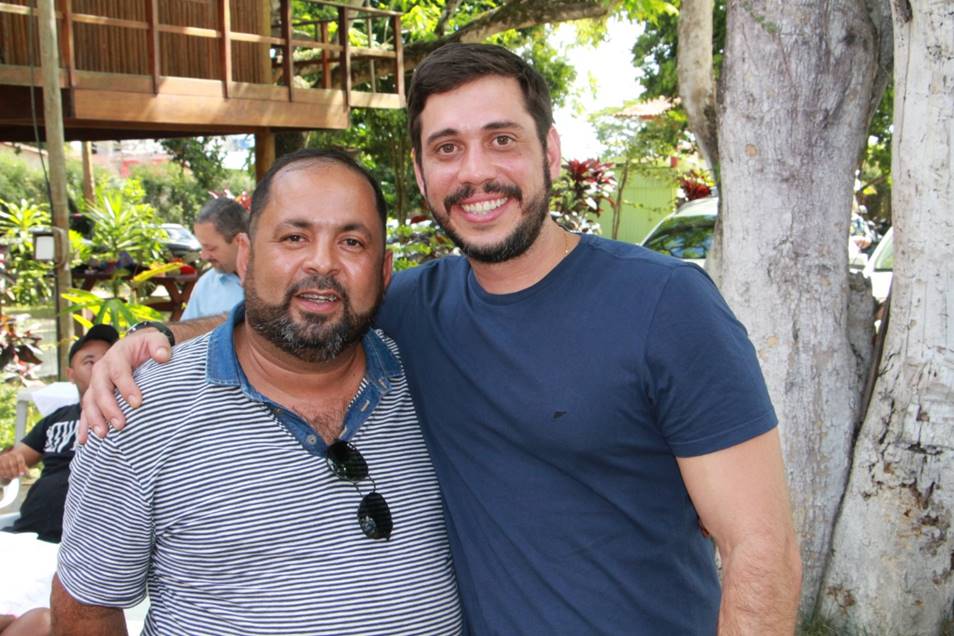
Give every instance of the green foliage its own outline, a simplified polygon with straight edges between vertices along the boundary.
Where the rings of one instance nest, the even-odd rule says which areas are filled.
[[[6,280],[4,287],[4,301],[8,303],[25,304],[39,304],[50,299],[53,290],[47,274],[53,269],[50,263],[35,260],[33,254],[33,231],[42,228],[49,228],[51,221],[50,214],[45,205],[23,199],[18,203],[0,200],[0,232],[7,251],[7,256],[3,273]]]
[[[191,227],[198,211],[205,202],[210,198],[208,193],[190,172],[183,170],[173,162],[154,165],[142,165],[134,167],[129,175],[140,182],[144,192],[144,201],[161,213],[163,222],[172,222]]]
[[[861,183],[856,194],[857,199],[864,205],[867,211],[866,218],[877,222],[883,227],[891,225],[891,191],[892,181],[891,177],[893,108],[894,96],[893,84],[889,84],[869,126],[869,136],[865,154],[859,172],[858,178]]]
[[[651,174],[658,179],[660,166],[665,166],[674,181],[677,177],[677,171],[669,167],[669,157],[680,155],[683,148],[693,148],[688,136],[685,112],[674,108],[651,120],[645,121],[637,117],[624,116],[623,112],[629,105],[606,109],[597,113],[591,118],[598,138],[607,150],[607,155],[615,160],[618,171],[618,185],[614,199],[611,237],[617,238],[620,220],[619,212],[623,204],[623,195],[632,174]]]
[[[189,169],[197,182],[207,192],[221,189],[226,178],[227,171],[222,164],[221,158],[224,142],[220,137],[199,137],[195,138],[181,138],[161,140],[161,145],[170,154],[172,161],[179,165],[182,170]]]
[[[0,450],[11,447],[16,442],[15,435],[16,407],[17,394],[22,385],[18,383],[0,383]],[[28,431],[39,418],[35,410],[31,408],[27,429]]]
[[[140,182],[135,179],[127,179],[121,189],[97,188],[95,205],[86,210],[86,214],[94,224],[91,238],[96,256],[107,263],[117,262],[127,258],[133,263],[151,263],[163,258],[162,240],[164,235],[158,226],[159,220],[152,206],[144,202],[145,193]]]
[[[456,249],[451,241],[431,219],[424,217],[415,217],[410,223],[404,224],[389,221],[387,242],[389,249],[394,253],[394,270],[399,271],[413,267],[442,256],[455,253]]]
[[[612,170],[612,164],[602,163],[594,158],[582,161],[572,160],[565,162],[560,178],[554,183],[550,202],[551,208],[551,215],[559,225],[570,231],[600,234],[600,228],[597,218],[604,202],[615,205],[613,197],[616,189],[616,180]]]
[[[372,173],[381,184],[391,215],[401,223],[406,222],[409,212],[421,206],[420,194],[414,185],[415,181],[405,110],[355,109],[352,113],[352,121],[349,129],[337,131],[314,131],[308,134],[306,147],[336,148],[355,153],[357,157]]]
[[[33,201],[44,201],[48,199],[46,184],[41,168],[33,166],[19,154],[15,153],[0,152],[0,199],[11,201],[18,201],[22,199]],[[67,159],[66,168],[67,191],[70,198],[76,200],[75,193],[82,193],[82,165],[80,161],[75,159]]]
[[[654,15],[656,19],[647,21],[644,31],[637,39],[633,48],[634,64],[638,70],[639,81],[644,90],[644,98],[666,97],[672,99],[678,96],[677,63],[677,53],[678,13],[666,11]],[[724,51],[726,28],[726,0],[715,0],[713,8],[713,59],[715,78],[719,75]]]

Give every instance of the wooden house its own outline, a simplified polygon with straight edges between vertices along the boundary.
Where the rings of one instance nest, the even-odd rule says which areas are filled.
[[[65,135],[67,140],[129,139],[243,133],[256,133],[259,171],[271,163],[268,153],[274,131],[347,128],[351,107],[401,108],[404,102],[403,67],[400,14],[334,2],[278,0],[56,0],[56,11]],[[0,141],[32,141],[43,134],[42,83],[34,0],[0,0]]]

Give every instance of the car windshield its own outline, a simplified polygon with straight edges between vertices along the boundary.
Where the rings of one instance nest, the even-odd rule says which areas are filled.
[[[188,241],[192,238],[190,233],[185,228],[164,226],[163,228],[170,240],[177,241]]]
[[[715,219],[710,216],[673,216],[662,223],[648,239],[644,242],[644,246],[655,251],[682,259],[705,259],[707,253],[711,246]]]

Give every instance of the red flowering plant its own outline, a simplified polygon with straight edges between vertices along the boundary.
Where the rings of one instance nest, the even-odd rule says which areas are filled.
[[[690,201],[710,196],[712,193],[712,184],[705,173],[700,170],[690,170],[682,175],[679,180],[680,187],[684,195],[685,201]]]
[[[564,163],[564,170],[558,180],[554,182],[550,205],[552,217],[565,229],[576,232],[600,234],[600,228],[598,220],[604,202],[613,205],[613,197],[616,187],[616,179],[612,170],[614,164],[601,162],[597,158],[584,160],[569,160]]]

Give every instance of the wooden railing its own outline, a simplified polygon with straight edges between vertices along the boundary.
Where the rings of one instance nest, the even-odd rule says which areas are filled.
[[[356,106],[400,108],[405,97],[400,13],[315,0],[306,0],[322,18],[294,16],[292,0],[282,0],[276,16],[267,0],[122,0],[122,4],[97,0],[57,0],[57,11],[63,87],[69,89],[89,87],[142,91],[142,83],[128,77],[148,78],[148,90],[156,96],[167,89],[181,95],[186,89],[179,79],[219,81],[223,99],[238,97],[275,100],[277,93],[258,90],[254,86],[280,88],[287,102],[305,99],[307,90],[343,91],[345,108]],[[27,36],[34,11],[31,0],[0,1],[0,68],[0,84],[39,85],[39,74],[29,68],[40,56]],[[203,17],[194,24],[172,24],[186,21],[190,12]],[[209,14],[214,6],[214,24],[209,24]],[[355,72],[362,78],[356,87]]]

